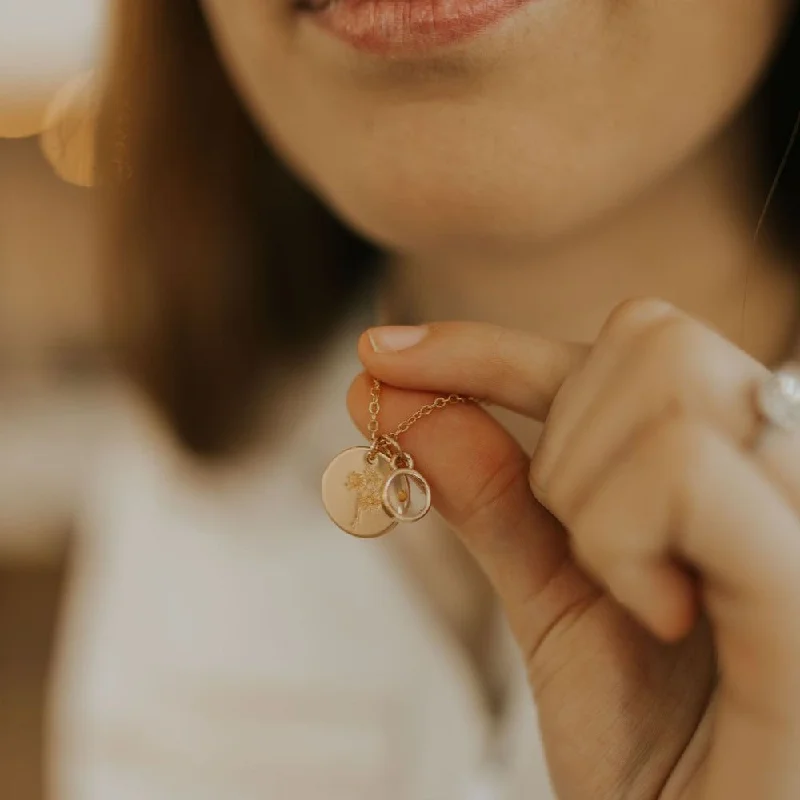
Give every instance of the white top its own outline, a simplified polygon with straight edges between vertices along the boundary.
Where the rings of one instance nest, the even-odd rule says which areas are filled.
[[[86,413],[87,403],[71,402],[59,430],[54,414],[38,451],[23,443],[24,426],[12,426],[19,443],[0,452],[0,495],[21,519],[25,485],[55,486],[57,469],[44,446],[59,454],[70,475],[69,490],[52,491],[55,511],[63,512],[68,492],[75,496],[80,532],[53,696],[53,800],[468,800],[547,800],[550,796],[524,675],[514,659],[509,713],[496,731],[471,666],[453,635],[432,614],[381,543],[353,540],[332,527],[319,502],[319,477],[328,458],[358,440],[342,404],[354,371],[354,339],[348,337],[311,393],[313,400],[280,448],[258,463],[212,476],[185,462],[163,433],[131,399],[115,389],[100,405],[104,414]],[[30,509],[46,507],[39,496]]]

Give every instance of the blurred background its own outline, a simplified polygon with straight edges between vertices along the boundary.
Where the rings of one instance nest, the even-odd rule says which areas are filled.
[[[218,468],[202,469],[139,405],[129,387],[113,377],[106,361],[93,151],[103,50],[111,0],[0,0],[0,799],[5,800],[265,800],[409,800],[492,800],[549,797],[526,678],[487,584],[461,548],[432,515],[401,538],[368,547],[334,533],[319,501],[319,477],[332,454],[353,445],[353,430],[342,402],[357,366],[354,343],[373,309],[367,301],[299,396],[291,393],[291,443]]]
[[[44,796],[42,764],[45,758],[48,681],[57,642],[56,632],[73,521],[70,512],[73,485],[86,451],[86,430],[103,375],[100,342],[99,303],[91,188],[91,135],[79,108],[91,115],[91,72],[100,55],[106,8],[104,0],[0,0],[0,794],[9,800],[36,800]]]

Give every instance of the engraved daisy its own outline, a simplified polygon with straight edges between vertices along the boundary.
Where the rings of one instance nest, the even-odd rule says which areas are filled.
[[[357,529],[364,512],[382,509],[382,493],[384,482],[384,477],[378,469],[368,464],[363,472],[354,471],[348,474],[345,485],[348,490],[356,493],[356,508],[352,525],[353,529]]]

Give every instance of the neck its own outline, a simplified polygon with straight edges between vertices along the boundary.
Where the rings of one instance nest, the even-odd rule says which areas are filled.
[[[657,186],[599,222],[557,242],[543,243],[521,257],[499,256],[490,260],[425,254],[397,257],[391,265],[387,312],[400,321],[464,319],[492,322],[572,341],[592,341],[610,311],[624,299],[642,296],[659,297],[703,320],[766,364],[785,358],[795,331],[798,273],[766,244],[766,235],[756,247],[754,237],[760,207],[752,202],[754,181],[743,166],[753,162],[750,135],[737,125]]]

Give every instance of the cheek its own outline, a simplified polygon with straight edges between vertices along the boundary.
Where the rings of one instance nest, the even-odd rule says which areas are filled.
[[[746,99],[768,59],[790,8],[784,0],[686,0],[682,2],[599,0],[558,0],[550,11],[521,24],[498,55],[478,42],[468,54],[434,62],[393,64],[365,62],[325,38],[271,12],[256,26],[252,15],[269,4],[246,0],[205,0],[217,9],[219,39],[232,71],[254,113],[278,149],[347,222],[379,243],[403,249],[477,247],[528,243],[564,233],[622,203],[674,169],[721,129]]]

